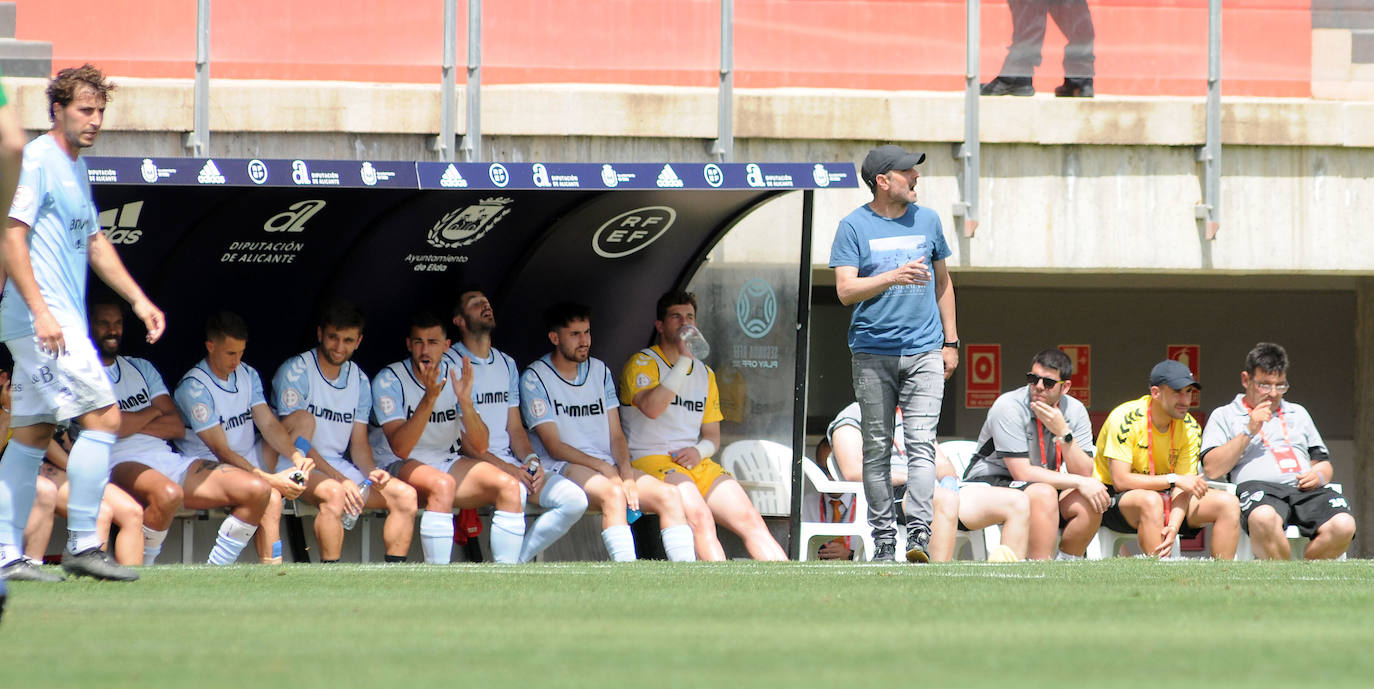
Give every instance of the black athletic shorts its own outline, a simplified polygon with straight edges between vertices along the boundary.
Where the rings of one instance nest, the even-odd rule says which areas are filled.
[[[1304,492],[1295,486],[1262,481],[1248,481],[1237,485],[1237,494],[1241,504],[1241,525],[1249,535],[1248,520],[1250,512],[1261,505],[1270,505],[1284,521],[1285,525],[1296,525],[1301,535],[1309,539],[1315,536],[1319,527],[1338,514],[1351,514],[1346,497],[1326,487]]]
[[[1137,533],[1137,528],[1130,525],[1128,521],[1120,510],[1119,503],[1122,493],[1118,493],[1112,486],[1106,486],[1111,498],[1109,507],[1103,515],[1102,522],[1103,526],[1120,533]],[[1195,528],[1188,525],[1186,519],[1180,528],[1178,538],[1193,538],[1203,531],[1203,528]]]

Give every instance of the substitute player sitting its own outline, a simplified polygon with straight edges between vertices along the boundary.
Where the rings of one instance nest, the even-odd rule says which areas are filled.
[[[271,502],[279,503],[282,497],[297,498],[304,488],[304,476],[310,473],[314,463],[293,447],[293,438],[280,423],[266,401],[258,371],[242,362],[248,336],[247,326],[239,315],[221,310],[210,317],[206,325],[206,357],[184,374],[173,393],[173,398],[185,424],[185,434],[173,441],[181,455],[191,457],[214,457],[223,463],[256,476],[272,488]],[[235,518],[220,529],[220,536],[239,550],[253,538],[257,525]],[[272,449],[291,458],[291,467],[275,473],[261,469],[257,431]],[[279,541],[273,541],[278,549],[275,554],[259,546],[259,556],[265,562],[280,562]],[[216,555],[212,553],[212,562],[225,565],[233,561],[215,562]],[[227,549],[220,559],[228,559]]]
[[[522,375],[521,410],[525,421],[552,459],[545,469],[551,475],[562,475],[579,486],[594,500],[602,514],[602,538],[612,561],[636,560],[635,545],[625,510],[644,508],[659,515],[664,550],[670,561],[695,561],[693,536],[683,511],[682,500],[677,490],[632,466],[628,447],[621,425],[618,400],[610,370],[601,360],[589,356],[591,340],[590,310],[583,305],[563,302],[551,306],[544,315],[553,351],[531,364]]]
[[[494,505],[490,541],[493,559],[502,563],[518,563],[524,539],[525,525],[521,482],[493,464],[469,458],[488,450],[489,432],[473,404],[473,375],[471,361],[464,356],[460,367],[449,365],[444,353],[451,345],[442,322],[432,314],[421,312],[414,316],[405,342],[411,356],[384,368],[375,376],[372,387],[374,428],[370,432],[374,456],[389,472],[414,487],[423,506],[420,518],[420,538],[427,563],[450,563],[454,533],[453,510]]]
[[[737,481],[712,459],[719,443],[721,414],[714,372],[703,363],[695,361],[679,333],[683,326],[696,323],[696,297],[690,293],[670,290],[657,301],[654,345],[633,355],[622,370],[621,387],[622,421],[634,467],[678,488],[694,537],[698,560],[724,560],[725,554],[716,534],[716,520],[741,537],[750,556],[759,560],[786,560],[786,555]]]
[[[1140,549],[1147,555],[1168,556],[1178,535],[1193,536],[1209,523],[1214,525],[1211,536],[1211,553],[1216,559],[1234,559],[1238,540],[1239,504],[1235,496],[1222,491],[1209,491],[1204,477],[1200,475],[1199,450],[1201,430],[1189,411],[1201,387],[1187,367],[1178,361],[1164,360],[1151,369],[1149,395],[1117,406],[1109,415],[1098,435],[1094,475],[1107,486],[1113,497],[1101,523],[1116,532],[1137,532]]]
[[[131,494],[143,507],[143,565],[153,564],[181,505],[197,510],[227,507],[232,509],[218,530],[218,536],[208,563],[222,565],[236,561],[243,545],[227,534],[255,532],[267,507],[271,489],[266,482],[241,469],[209,459],[184,456],[174,451],[167,442],[184,437],[185,428],[160,374],[148,360],[120,355],[123,331],[123,315],[117,303],[94,303],[90,316],[90,329],[122,413],[118,438],[111,451],[111,481]]]
[[[1311,539],[1303,555],[1308,559],[1337,558],[1347,550],[1357,527],[1346,497],[1328,487],[1334,472],[1325,443],[1304,406],[1283,400],[1289,386],[1287,379],[1288,357],[1283,347],[1262,341],[1249,352],[1240,378],[1244,392],[1211,414],[1202,436],[1203,461],[1207,475],[1215,477],[1229,475],[1236,484],[1242,511],[1242,525],[1250,536],[1255,555],[1262,559],[1289,559],[1292,553],[1285,532],[1287,525],[1296,525],[1301,535]]]
[[[571,529],[588,508],[587,496],[579,486],[557,474],[546,472],[532,445],[520,418],[519,372],[514,360],[491,345],[491,334],[496,325],[492,306],[481,290],[475,287],[460,289],[452,320],[459,330],[461,339],[448,350],[449,364],[455,365],[466,357],[471,363],[473,374],[473,403],[488,430],[488,448],[486,452],[469,456],[493,464],[521,482],[526,499],[547,509],[527,529],[519,558],[520,563],[530,561]]]
[[[340,301],[326,306],[317,329],[318,347],[289,358],[278,369],[273,379],[274,407],[287,431],[310,442],[315,471],[310,474],[303,497],[320,508],[314,524],[322,562],[338,562],[345,530],[341,521],[345,511],[355,515],[366,509],[388,509],[383,529],[386,562],[404,562],[411,543],[416,505],[416,490],[375,466],[369,441],[367,424],[372,402],[368,376],[350,359],[362,340],[365,318],[355,305]],[[367,479],[373,482],[365,501],[360,493],[360,485]],[[281,502],[274,501],[275,520],[279,523]]]

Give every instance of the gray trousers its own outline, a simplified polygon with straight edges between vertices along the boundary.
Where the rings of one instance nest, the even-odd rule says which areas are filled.
[[[905,503],[908,537],[913,539],[920,530],[929,535],[935,479],[935,435],[944,389],[944,365],[942,352],[938,350],[915,355],[897,356],[853,353],[852,372],[855,395],[860,407],[863,442],[863,478],[868,504],[868,519],[876,542],[895,542],[896,532],[890,462],[895,430],[895,413],[898,406],[902,409],[904,438],[908,467]]]
[[[1092,78],[1095,72],[1093,47],[1095,33],[1090,11],[1085,0],[1008,0],[1013,20],[1013,35],[1009,51],[999,75],[1009,77],[1031,77],[1035,68],[1042,63],[1041,53],[1047,25],[1047,17],[1052,18],[1068,40],[1064,54],[1064,76],[1071,78]]]

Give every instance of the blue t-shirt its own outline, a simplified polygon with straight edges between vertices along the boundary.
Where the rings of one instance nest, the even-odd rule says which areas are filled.
[[[883,218],[865,204],[840,221],[831,251],[830,267],[851,266],[858,268],[858,277],[866,277],[891,270],[923,256],[932,273],[931,281],[924,285],[893,285],[876,296],[856,304],[853,310],[849,332],[850,351],[886,355],[910,355],[941,349],[944,336],[934,289],[934,263],[948,257],[951,252],[944,238],[940,218],[931,208],[911,204],[904,215],[895,219]]]
[[[96,208],[93,202],[85,161],[80,158],[74,161],[58,146],[53,136],[45,134],[28,143],[24,149],[22,170],[9,216],[29,226],[28,241],[32,272],[49,310],[62,328],[86,330],[87,247],[90,236],[100,231]],[[4,298],[0,303],[0,342],[34,334],[33,315],[11,280],[4,286]]]

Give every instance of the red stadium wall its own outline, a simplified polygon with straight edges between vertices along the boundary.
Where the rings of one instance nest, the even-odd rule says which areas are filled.
[[[962,85],[965,8],[962,0],[740,0],[736,1],[736,84],[741,87],[796,87],[910,90],[960,90]],[[719,2],[683,0],[506,0],[484,3],[484,83],[566,82],[714,86],[718,62]],[[239,0],[212,3],[212,76],[223,78],[423,83],[438,80],[442,46],[442,5],[439,1],[375,3],[358,0]],[[191,77],[194,72],[196,10],[188,0],[114,0],[80,7],[50,0],[18,0],[18,38],[52,42],[56,67],[92,60],[118,76]],[[1098,93],[1133,95],[1199,95],[1205,92],[1207,56],[1207,0],[1090,0],[1097,37]],[[1223,78],[1227,95],[1310,96],[1311,10],[1309,0],[1228,0],[1223,15]],[[981,73],[989,79],[1000,66],[1011,31],[1009,10],[1003,0],[985,0],[982,5]],[[1059,82],[1064,39],[1051,22],[1036,88],[1047,90]],[[465,60],[466,3],[459,3],[459,64]]]

